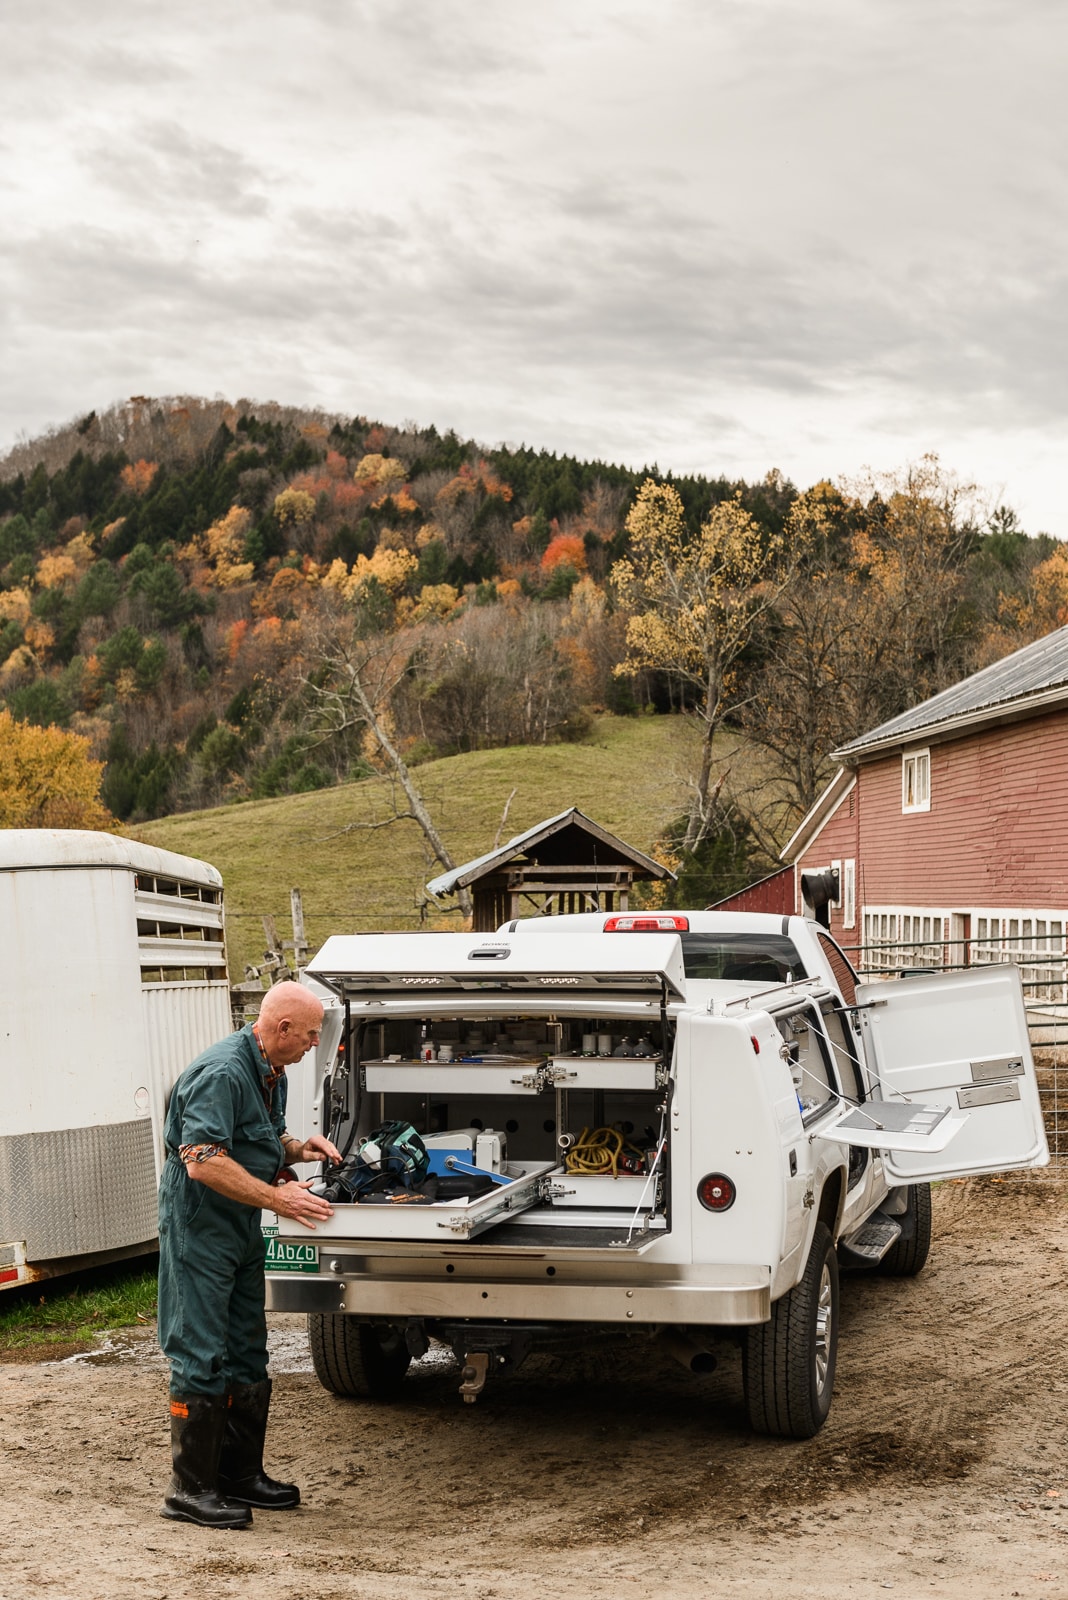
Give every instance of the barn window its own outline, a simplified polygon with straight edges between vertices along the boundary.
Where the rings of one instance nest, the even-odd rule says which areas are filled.
[[[902,812],[917,812],[930,810],[930,752],[925,749],[904,754],[902,760]]]
[[[842,926],[846,929],[854,928],[856,924],[856,859],[847,859],[842,862],[841,888]]]

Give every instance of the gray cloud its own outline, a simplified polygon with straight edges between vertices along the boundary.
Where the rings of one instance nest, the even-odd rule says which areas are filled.
[[[127,392],[240,392],[460,427],[489,442],[505,437],[686,469],[831,473],[929,447],[988,455],[1034,522],[1055,521],[1039,467],[1059,445],[1068,393],[1060,330],[1068,253],[1068,130],[1061,76],[1068,12],[1046,0],[811,0],[664,0],[587,0],[578,14],[562,0],[397,5],[388,0],[189,4],[144,18],[111,0],[92,9],[49,0],[4,24],[10,98],[0,115],[5,161],[0,442]]]
[[[175,122],[154,122],[110,136],[80,157],[89,173],[139,207],[193,207],[240,216],[262,216],[268,209],[268,176],[236,149],[196,136]]]

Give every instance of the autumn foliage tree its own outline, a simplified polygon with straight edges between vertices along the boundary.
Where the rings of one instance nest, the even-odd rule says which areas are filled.
[[[701,729],[700,756],[682,846],[692,853],[713,829],[712,742],[737,686],[736,665],[761,621],[789,584],[802,551],[795,545],[788,548],[782,536],[761,530],[736,497],[715,505],[696,535],[688,532],[681,497],[673,486],[645,480],[626,521],[631,553],[613,566],[610,577],[621,607],[627,612],[626,657],[615,670],[620,676],[651,668],[668,673],[682,684]]]
[[[572,534],[559,534],[552,539],[542,555],[540,564],[543,571],[551,572],[564,563],[578,572],[585,571],[587,564],[586,552],[583,540],[580,536]]]
[[[123,487],[140,498],[146,495],[151,487],[158,470],[158,463],[142,458],[123,467],[120,476]]]
[[[977,537],[971,517],[971,491],[943,470],[935,457],[929,456],[900,473],[843,485],[821,482],[795,500],[785,526],[786,542],[804,552],[798,579],[776,601],[773,624],[763,639],[762,666],[752,674],[741,716],[748,735],[773,756],[777,780],[796,818],[807,811],[834,770],[833,751],[839,745],[948,686],[973,668],[972,653],[977,644],[974,609],[968,602],[968,558]]]
[[[114,829],[118,825],[99,798],[104,764],[89,757],[89,739],[54,727],[43,728],[14,720],[8,710],[0,710],[0,826],[11,828],[72,828],[101,830]]]

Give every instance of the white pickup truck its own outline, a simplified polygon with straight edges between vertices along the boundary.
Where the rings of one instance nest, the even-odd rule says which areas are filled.
[[[268,1306],[308,1313],[316,1375],[342,1396],[396,1396],[409,1364],[435,1339],[453,1348],[462,1365],[464,1400],[474,1400],[490,1373],[518,1364],[531,1349],[633,1327],[655,1332],[694,1371],[714,1365],[710,1343],[732,1333],[742,1344],[745,1400],[754,1429],[794,1439],[814,1435],[829,1413],[837,1352],[839,1263],[912,1276],[925,1265],[931,1230],[930,1180],[1046,1164],[1048,1155],[1017,969],[1006,965],[860,985],[843,954],[817,923],[795,917],[696,912],[573,915],[510,923],[494,934],[387,934],[331,937],[305,974],[328,1007],[321,1048],[303,1064],[307,1124],[328,1131],[354,1163],[375,1131],[397,1121],[422,1134],[433,1174],[478,1174],[486,1193],[440,1198],[436,1186],[342,1199],[314,1235],[283,1218],[268,1226]]]

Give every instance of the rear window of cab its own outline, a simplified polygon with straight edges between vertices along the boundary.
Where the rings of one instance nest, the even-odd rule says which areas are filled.
[[[686,977],[699,980],[720,980],[774,984],[791,982],[807,976],[795,945],[789,937],[770,933],[710,933],[688,932],[680,934]]]

